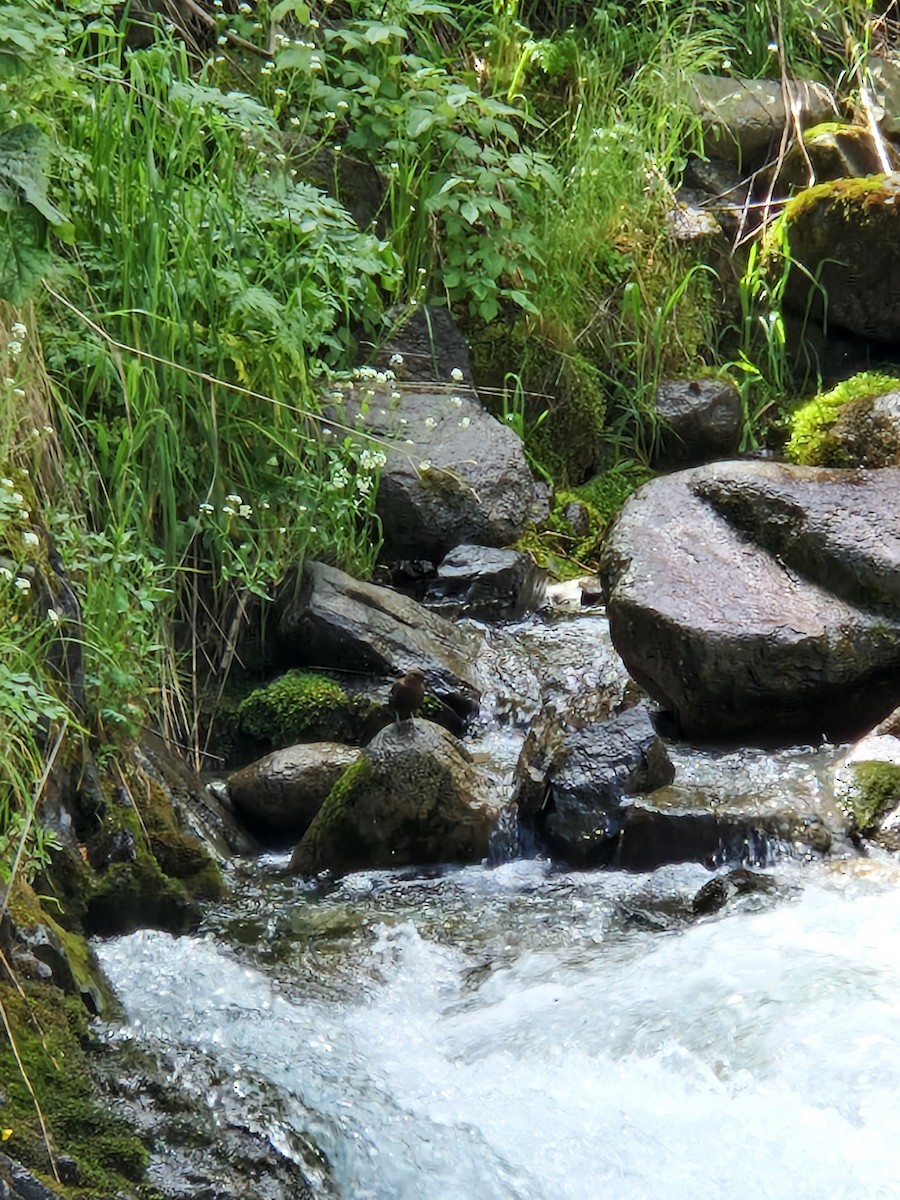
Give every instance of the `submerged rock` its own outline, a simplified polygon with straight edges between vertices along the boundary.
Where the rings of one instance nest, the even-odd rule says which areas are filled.
[[[425,671],[428,691],[464,719],[476,713],[480,694],[472,667],[480,641],[475,631],[459,627],[394,590],[362,582],[323,563],[305,562],[300,578],[286,582],[277,601],[279,636],[283,658],[293,663],[385,675],[399,674],[416,665]]]
[[[228,780],[228,794],[238,814],[264,844],[283,846],[296,841],[307,829],[337,780],[358,757],[359,751],[341,744],[317,742],[280,749],[235,773]]]
[[[397,723],[381,731],[335,785],[292,856],[291,870],[308,876],[326,870],[339,874],[366,868],[442,862],[478,862],[487,856],[489,839],[498,814],[468,753],[449,732],[434,724],[418,719]]]
[[[718,911],[736,896],[777,893],[779,889],[778,882],[771,876],[762,874],[743,867],[737,867],[717,876],[704,885],[696,894],[692,903],[692,910],[695,915],[707,915]]]
[[[603,566],[612,641],[635,679],[676,715],[681,729],[688,737],[719,738],[749,732],[782,740],[863,726],[870,713],[876,719],[897,702],[900,685],[900,469],[868,473],[737,462],[699,468],[651,481],[627,502],[609,535]]]
[[[674,770],[661,740],[658,736],[645,708],[638,706],[605,722],[593,723],[577,730],[565,730],[553,719],[546,720],[529,735],[517,768],[515,797],[521,821],[532,826],[539,841],[545,841],[551,851],[574,863],[597,862],[608,856],[621,831],[625,797],[638,792],[648,792],[672,781]]]

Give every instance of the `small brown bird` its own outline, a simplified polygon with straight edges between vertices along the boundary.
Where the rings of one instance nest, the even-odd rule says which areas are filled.
[[[401,676],[392,686],[389,697],[389,704],[393,711],[397,722],[406,719],[412,719],[423,703],[425,692],[425,672],[420,668],[414,667]]]

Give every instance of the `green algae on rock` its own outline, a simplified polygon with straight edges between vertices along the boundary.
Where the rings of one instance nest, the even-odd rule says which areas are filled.
[[[360,724],[359,706],[336,681],[322,674],[292,670],[252,692],[242,700],[238,708],[238,718],[241,731],[274,748],[279,748],[303,741],[336,741],[352,739]]]

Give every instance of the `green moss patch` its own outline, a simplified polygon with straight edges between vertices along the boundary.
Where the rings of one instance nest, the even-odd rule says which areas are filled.
[[[359,702],[349,696],[337,682],[323,675],[298,671],[290,671],[272,682],[251,692],[238,706],[238,720],[241,731],[265,745],[277,748],[307,741],[333,741],[352,740],[360,720]]]
[[[9,984],[0,984],[0,996],[19,1056],[24,1063],[46,1124],[53,1152],[76,1160],[77,1182],[63,1188],[55,1181],[32,1095],[21,1073],[7,1033],[0,1029],[0,1077],[4,1099],[0,1111],[0,1126],[12,1131],[3,1149],[69,1200],[98,1200],[122,1192],[133,1193],[134,1183],[142,1178],[147,1162],[147,1150],[125,1121],[103,1108],[94,1098],[94,1086],[84,1048],[87,1040],[87,1015],[78,997],[64,997],[57,989],[25,983],[22,994]]]
[[[624,461],[607,471],[601,473],[580,487],[556,493],[553,507],[543,528],[530,528],[519,540],[516,548],[530,553],[538,564],[560,579],[573,578],[598,568],[603,542],[610,524],[632,492],[652,477],[652,472],[642,464]],[[577,506],[579,518],[577,531],[572,522],[573,505]]]
[[[865,372],[856,375],[827,392],[816,395],[797,409],[788,420],[789,438],[784,451],[788,459],[798,464],[820,466],[848,466],[846,451],[842,439],[835,434],[834,427],[850,404],[863,406],[875,398],[900,386],[899,378],[876,372]]]
[[[854,764],[855,786],[851,791],[847,801],[857,830],[865,834],[874,830],[883,816],[900,802],[900,766],[886,762],[863,762]]]

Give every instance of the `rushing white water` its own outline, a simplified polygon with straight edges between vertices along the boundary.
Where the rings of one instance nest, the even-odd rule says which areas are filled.
[[[707,874],[694,866],[642,878],[606,875],[552,876],[540,865],[519,863],[491,871],[473,868],[427,882],[386,874],[354,877],[331,899],[316,902],[284,882],[258,889],[239,920],[248,946],[231,951],[212,940],[142,932],[97,947],[130,1017],[130,1035],[160,1040],[197,1061],[215,1061],[241,1095],[251,1080],[268,1082],[280,1099],[276,1112],[256,1114],[276,1144],[288,1144],[290,1128],[310,1133],[330,1160],[341,1195],[349,1200],[786,1200],[887,1200],[900,1194],[893,1151],[900,1080],[900,889],[895,868],[848,864],[805,868],[802,885],[777,897],[751,898],[726,914],[697,923],[673,917]],[[676,923],[669,932],[655,932],[627,915],[658,903]],[[260,967],[280,939],[287,953]],[[330,982],[328,963],[342,962]]]

